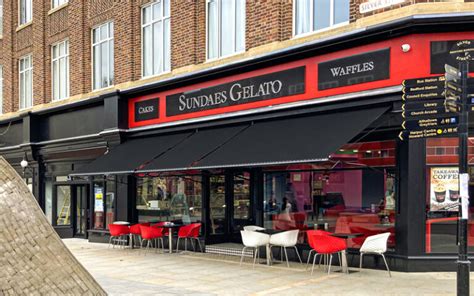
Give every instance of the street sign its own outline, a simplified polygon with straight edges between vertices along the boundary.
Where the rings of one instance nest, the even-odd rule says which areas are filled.
[[[452,81],[448,81],[447,79],[446,84],[446,90],[451,90],[457,94],[461,94],[462,92],[462,86]]]
[[[421,109],[432,108],[438,108],[444,106],[444,100],[434,100],[432,101],[409,101],[405,102],[402,106],[402,111],[421,110]]]
[[[420,100],[428,100],[441,99],[445,98],[445,93],[444,89],[441,91],[432,91],[424,92],[410,93],[406,93],[402,95],[402,99],[405,101]]]
[[[430,137],[443,137],[451,135],[455,135],[458,131],[458,127],[456,125],[455,127],[435,128],[423,129],[425,130],[411,131],[407,130],[400,132],[399,137],[400,140],[413,139],[425,138]]]
[[[409,120],[402,122],[402,128],[412,131],[425,129],[430,128],[435,128],[439,127],[441,128],[445,126],[456,126],[459,121],[459,116],[448,116],[450,117],[443,116],[445,117],[433,118],[426,118]]]
[[[428,108],[412,110],[408,110],[402,111],[402,117],[407,119],[408,120],[416,118],[425,117],[429,117],[438,116],[442,115],[443,116],[449,115],[444,104],[444,102],[441,102],[440,107],[432,108]]]
[[[460,80],[461,76],[461,72],[456,68],[447,64],[445,64],[445,68],[446,76],[448,75],[452,76],[456,79]]]
[[[433,76],[431,77],[426,77],[413,79],[409,79],[405,80],[402,82],[402,86],[406,87],[417,86],[421,86],[429,84],[434,84],[445,81],[445,77],[443,76]]]

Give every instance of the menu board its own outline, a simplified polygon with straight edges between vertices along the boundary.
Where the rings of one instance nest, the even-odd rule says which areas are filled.
[[[459,191],[459,172],[458,167],[432,167],[430,171],[430,211],[458,211],[458,204],[460,196]]]

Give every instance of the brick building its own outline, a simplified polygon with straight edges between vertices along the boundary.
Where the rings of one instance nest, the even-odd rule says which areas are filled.
[[[30,0],[0,1],[1,30],[0,45],[0,153],[23,174],[52,224],[63,237],[80,236],[103,241],[108,234],[107,225],[115,220],[136,221],[181,219],[184,223],[202,221],[202,239],[207,245],[240,240],[238,231],[247,223],[277,228],[284,213],[289,215],[293,224],[285,227],[300,229],[299,245],[304,254],[307,248],[304,232],[326,219],[330,230],[360,232],[366,236],[384,231],[392,233],[389,242],[393,268],[401,270],[430,270],[453,257],[454,214],[430,209],[430,171],[456,163],[455,142],[451,137],[422,140],[398,141],[401,119],[401,83],[404,79],[438,75],[444,63],[452,63],[447,54],[457,41],[474,39],[472,35],[474,3],[470,1],[386,0],[251,0],[166,0],[156,1],[134,0]],[[171,202],[184,194],[187,211]],[[350,250],[359,249],[362,239],[349,239]]]

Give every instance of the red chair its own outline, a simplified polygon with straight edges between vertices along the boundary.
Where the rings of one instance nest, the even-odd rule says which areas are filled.
[[[153,224],[151,227],[161,228],[168,222],[160,222]],[[165,228],[163,228],[163,234],[164,236],[168,236],[169,234],[169,229]]]
[[[341,252],[347,249],[346,241],[344,239],[333,237],[329,235],[323,235],[312,235],[310,239],[312,243],[312,247],[316,253],[314,257],[313,262],[311,274],[313,274],[314,269],[314,265],[316,261],[318,255],[329,255],[328,268],[328,273],[329,275],[331,266],[333,254],[337,253],[339,256],[339,261],[342,269],[342,259]]]
[[[147,241],[146,251],[147,251],[151,245],[151,247],[159,247],[158,243],[159,242],[161,241],[161,245],[164,253],[163,231],[164,230],[161,228],[153,227],[140,225],[141,235],[142,239],[141,246],[142,248],[143,241]],[[154,246],[153,245],[154,241],[158,242]]]
[[[311,249],[308,255],[306,270],[308,268],[310,259],[313,252],[317,252],[315,250],[314,244],[313,237],[317,235],[326,235],[328,236],[332,233],[322,230],[309,230],[305,233],[307,234],[308,243],[311,248]]]
[[[179,240],[181,239],[185,239],[185,249],[187,252],[187,239],[190,239],[190,241],[195,240],[198,242],[200,249],[201,253],[202,252],[202,248],[200,244],[199,235],[200,233],[201,223],[191,223],[193,224],[186,225],[180,228],[178,234],[177,246],[176,250],[178,251],[179,247]],[[195,252],[195,247],[192,243],[193,249]]]
[[[113,249],[115,246],[114,242],[119,242],[119,246],[121,246],[125,247],[127,241],[126,238],[130,233],[130,228],[126,225],[124,225],[108,224],[110,236],[109,243],[109,248],[112,243]]]
[[[131,238],[133,242],[131,243],[135,242],[136,238],[138,238],[141,247],[141,240],[142,240],[141,236],[141,232],[140,225],[145,226],[150,226],[150,223],[146,222],[142,223],[140,223],[130,226],[130,230]]]

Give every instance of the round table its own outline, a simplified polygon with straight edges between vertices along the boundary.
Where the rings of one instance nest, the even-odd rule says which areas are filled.
[[[345,239],[354,238],[359,237],[365,235],[362,233],[332,233],[331,236],[340,238]],[[347,262],[347,258],[345,250],[342,253],[341,258],[342,268],[342,272],[347,273],[349,273],[348,263]]]

